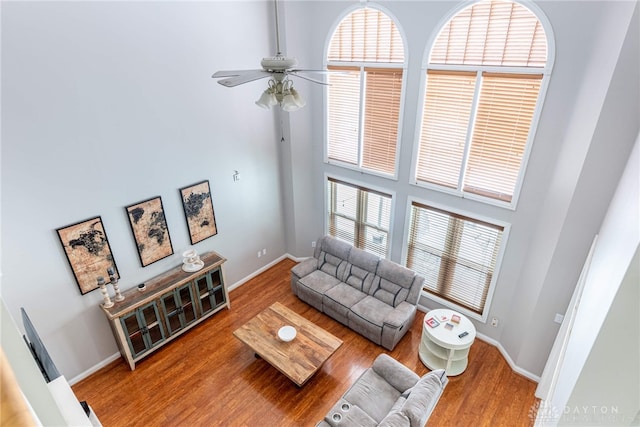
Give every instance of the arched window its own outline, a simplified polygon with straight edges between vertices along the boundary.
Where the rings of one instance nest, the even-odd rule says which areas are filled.
[[[339,72],[330,74],[327,90],[327,161],[349,167],[395,177],[399,136],[403,81],[404,49],[402,38],[393,20],[380,10],[366,7],[356,10],[345,17],[337,26],[329,42],[327,58],[327,69]]]
[[[414,183],[514,208],[540,109],[540,104],[550,70],[548,39],[540,19],[528,8],[516,2],[504,0],[484,0],[460,10],[441,28],[432,46],[424,68],[426,81],[423,107],[419,132],[419,145],[415,167]]]

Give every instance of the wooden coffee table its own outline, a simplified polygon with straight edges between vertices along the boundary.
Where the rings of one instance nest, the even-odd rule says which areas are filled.
[[[305,384],[322,365],[342,344],[341,340],[279,303],[276,302],[233,332],[234,336],[251,348],[256,354],[281,372],[299,387]],[[291,342],[283,342],[277,337],[277,333],[280,328],[287,325],[293,326],[298,331],[296,336]]]

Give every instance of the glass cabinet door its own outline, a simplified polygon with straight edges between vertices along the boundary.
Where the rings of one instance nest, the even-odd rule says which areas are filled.
[[[202,315],[204,315],[225,303],[225,297],[221,274],[220,270],[218,269],[208,273],[204,276],[199,277],[195,281],[197,295],[200,308]]]
[[[196,315],[196,311],[191,284],[188,283],[177,289],[177,293],[180,299],[182,310],[182,316],[181,316],[185,326],[190,324],[197,319]]]
[[[164,331],[160,319],[158,309],[154,301],[121,318],[121,323],[129,346],[134,358],[158,344],[164,340]]]
[[[143,333],[137,316],[137,312],[133,312],[120,319],[129,346],[133,356],[135,357],[146,350],[147,348]]]
[[[151,348],[163,341],[165,337],[163,328],[160,319],[158,308],[155,302],[153,302],[137,310],[138,311],[140,319],[143,323],[147,333],[144,333],[144,328],[143,331],[148,348]]]
[[[165,321],[167,329],[167,333],[170,335],[181,329],[183,325],[180,318],[180,310],[181,308],[178,295],[174,292],[164,295],[161,299],[162,304],[164,311]]]
[[[190,282],[161,297],[165,320],[168,334],[171,335],[182,329],[196,320],[196,314],[192,291]]]

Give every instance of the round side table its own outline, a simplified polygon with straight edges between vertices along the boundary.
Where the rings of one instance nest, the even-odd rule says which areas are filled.
[[[472,322],[462,314],[448,309],[437,309],[429,312],[424,316],[422,337],[419,349],[420,360],[431,370],[440,369],[445,369],[447,377],[461,374],[467,368],[469,350],[476,336],[476,331]],[[433,328],[427,323],[434,318],[439,324]],[[460,318],[457,324],[451,320],[454,315]],[[458,335],[467,332],[462,338]]]

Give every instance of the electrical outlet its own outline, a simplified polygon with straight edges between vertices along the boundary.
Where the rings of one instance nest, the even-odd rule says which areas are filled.
[[[316,241],[312,241],[311,243],[311,247],[314,248],[316,247]]]
[[[262,251],[262,255],[266,255],[267,251],[266,248],[263,248]]]
[[[257,253],[257,257],[260,258],[262,256],[262,252],[259,250]]]
[[[554,322],[560,324],[563,322],[564,316],[564,315],[557,313],[556,313],[554,317]]]
[[[499,319],[497,317],[493,317],[491,320],[491,326],[493,327],[497,327],[499,322]]]

